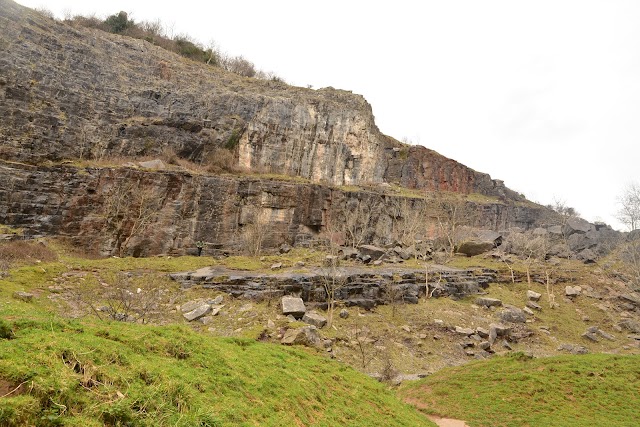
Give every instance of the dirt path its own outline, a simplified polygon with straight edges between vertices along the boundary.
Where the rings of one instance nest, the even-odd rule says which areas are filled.
[[[428,416],[429,419],[435,423],[440,427],[469,427],[464,421],[446,418],[442,418],[435,416]]]

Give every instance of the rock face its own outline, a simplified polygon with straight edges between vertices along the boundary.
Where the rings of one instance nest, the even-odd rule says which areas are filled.
[[[242,244],[237,237],[254,225],[265,230],[264,247],[292,246],[313,238],[326,227],[332,212],[354,203],[367,203],[372,193],[343,191],[315,183],[388,185],[392,183],[416,189],[483,193],[500,201],[476,206],[478,226],[493,229],[533,226],[544,209],[514,204],[521,198],[498,181],[423,147],[409,147],[379,132],[370,107],[362,96],[331,88],[316,90],[289,86],[282,83],[241,77],[211,66],[186,60],[148,42],[58,22],[8,0],[0,0],[0,162],[0,223],[28,229],[33,234],[58,234],[71,236],[77,246],[105,255],[185,254],[195,250],[195,242],[206,242],[206,255],[232,250]],[[214,176],[162,170],[167,164],[160,161],[134,162],[135,158],[156,156],[167,151],[208,168],[222,151],[236,167],[306,178],[307,184]],[[133,160],[124,168],[85,168],[59,165],[66,160],[103,160],[117,155]],[[371,214],[376,227],[369,243],[379,245],[390,232],[389,214],[381,208]],[[122,204],[140,217],[129,220],[131,212],[118,211]]]
[[[194,175],[184,172],[138,170],[134,168],[78,168],[69,166],[39,167],[4,162],[0,161],[0,181],[7,184],[0,187],[0,223],[26,228],[34,234],[56,234],[71,237],[76,246],[105,255],[124,255],[143,256],[159,254],[183,254],[196,249],[196,242],[200,240],[207,243],[207,252],[228,251],[243,245],[242,231],[253,224],[264,225],[263,247],[278,247],[284,242],[303,244],[316,236],[327,224],[327,219],[350,203],[367,203],[368,193],[349,192],[318,185],[261,180],[256,178]],[[527,225],[520,216],[521,207],[496,204],[488,217],[480,219],[498,225]],[[372,215],[376,222],[373,241],[387,237],[390,226],[389,213],[381,208]],[[141,207],[144,214],[131,221],[124,221],[119,215],[139,213]],[[384,196],[388,200],[393,200],[394,196]]]
[[[223,147],[232,151],[238,166],[298,176],[339,185],[390,182],[412,188],[437,189],[467,193],[477,192],[498,197],[519,198],[500,182],[423,147],[408,147],[381,133],[375,124],[371,107],[362,96],[331,88],[315,90],[290,86],[283,83],[244,78],[204,64],[188,61],[148,42],[57,22],[7,0],[0,0],[0,18],[4,26],[0,36],[1,114],[2,158],[34,164],[43,160],[78,159],[96,159],[108,156],[152,156],[170,147],[180,157],[206,162],[215,149]]]

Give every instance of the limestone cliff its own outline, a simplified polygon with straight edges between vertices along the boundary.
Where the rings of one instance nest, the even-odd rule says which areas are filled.
[[[234,150],[236,162],[243,167],[304,177],[312,181],[339,185],[390,182],[413,188],[437,189],[515,198],[501,183],[423,147],[407,147],[384,135],[376,127],[371,107],[362,96],[330,88],[314,90],[238,76],[207,65],[190,61],[145,41],[84,28],[77,28],[48,18],[8,0],[0,0],[0,113],[0,158],[34,164],[65,159],[97,159],[116,156],[146,156],[158,154],[169,147],[181,157],[204,162],[217,146]]]

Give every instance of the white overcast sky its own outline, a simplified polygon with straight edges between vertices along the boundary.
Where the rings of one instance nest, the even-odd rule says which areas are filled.
[[[66,13],[104,16],[124,10],[136,21],[160,19],[174,34],[187,33],[205,45],[212,40],[223,50],[234,55],[243,55],[265,71],[273,71],[292,84],[317,88],[332,86],[361,94],[371,103],[378,126],[385,133],[399,139],[406,137],[499,180],[537,202],[547,204],[557,198],[576,208],[587,220],[602,220],[621,229],[614,218],[616,199],[626,184],[640,179],[640,0],[510,0],[348,1],[328,0],[312,2],[296,0],[177,1],[115,0],[100,2],[81,0],[18,0],[22,5],[47,8],[61,18]]]

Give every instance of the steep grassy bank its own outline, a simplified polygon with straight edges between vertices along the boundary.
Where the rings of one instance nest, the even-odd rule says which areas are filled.
[[[401,390],[401,396],[427,413],[463,419],[472,427],[523,426],[552,427],[573,426],[612,426],[628,427],[640,425],[640,398],[637,393],[640,388],[640,357],[599,354],[532,359],[519,354],[507,357],[502,357],[443,370],[421,381],[404,386]]]

